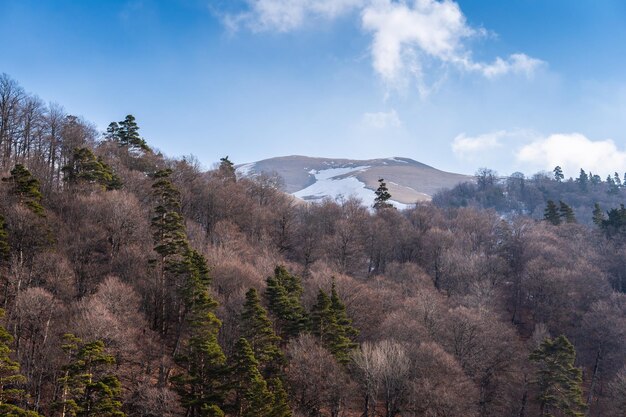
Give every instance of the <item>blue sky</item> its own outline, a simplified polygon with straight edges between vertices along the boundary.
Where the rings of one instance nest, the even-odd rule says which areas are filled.
[[[580,167],[602,174],[626,170],[626,2],[615,0],[511,0],[507,1],[367,0],[180,0],[176,1],[0,0],[0,69],[45,100],[59,102],[69,113],[81,115],[104,129],[108,123],[131,113],[137,117],[143,135],[150,144],[173,156],[195,154],[207,168],[226,154],[237,163],[290,154],[353,158],[406,156],[449,171],[472,173],[479,167],[488,166],[505,175],[517,170],[528,174],[560,164],[568,175],[575,175]]]

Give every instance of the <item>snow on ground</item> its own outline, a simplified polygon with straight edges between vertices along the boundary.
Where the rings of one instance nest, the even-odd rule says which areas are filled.
[[[403,210],[408,209],[415,206],[413,205],[415,204],[407,204],[398,202],[393,200],[389,200],[389,201],[393,206],[399,210]]]
[[[354,173],[355,175],[359,172],[371,168],[368,166],[359,166],[353,167],[332,168],[321,170],[312,170],[308,172],[313,175],[314,175],[317,181],[330,179],[350,173]]]
[[[327,197],[337,200],[337,199],[354,197],[361,200],[364,205],[370,207],[374,204],[375,194],[373,190],[366,188],[366,185],[353,176],[338,178],[347,174],[351,174],[355,175],[359,172],[368,168],[368,166],[360,166],[358,167],[334,168],[317,171],[312,169],[309,173],[315,176],[316,182],[309,186],[299,191],[293,193],[294,196],[308,201],[315,200],[320,200]],[[410,205],[393,201],[389,201],[398,209],[407,209]]]
[[[256,163],[248,163],[240,166],[236,168],[236,173],[241,177],[248,177],[253,169],[255,167]]]
[[[292,195],[305,200],[313,200],[322,199],[326,197],[337,199],[343,197],[345,198],[354,197],[361,199],[366,204],[373,203],[374,193],[372,190],[365,188],[365,184],[361,182],[355,177],[347,177],[340,179],[325,179],[316,181],[315,183],[295,193]]]

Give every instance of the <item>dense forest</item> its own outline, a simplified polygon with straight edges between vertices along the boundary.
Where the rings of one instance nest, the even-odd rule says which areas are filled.
[[[618,171],[603,180],[599,175],[580,169],[578,177],[566,179],[560,166],[556,166],[552,172],[540,172],[527,179],[524,174],[517,172],[506,178],[501,177],[493,170],[482,168],[477,171],[474,182],[462,183],[451,189],[440,191],[432,200],[436,206],[444,208],[472,207],[486,209],[493,209],[505,216],[525,215],[537,219],[544,217],[547,206],[550,201],[566,210],[571,209],[576,220],[587,225],[597,224],[599,219],[612,209],[620,208],[626,194],[626,172],[621,179]]]
[[[518,176],[503,182],[489,171],[481,171],[477,181],[437,195],[434,202],[399,211],[384,203],[389,194],[379,189],[377,207],[370,208],[353,199],[305,204],[280,191],[280,179],[267,175],[239,179],[228,156],[206,172],[193,157],[171,159],[150,148],[131,114],[100,132],[85,119],[67,114],[59,105],[47,105],[4,74],[0,80],[0,304],[0,414],[8,416],[245,416],[482,417],[586,416],[623,417],[626,412],[626,211],[619,203],[623,190],[588,178],[589,184],[543,175],[527,180]]]

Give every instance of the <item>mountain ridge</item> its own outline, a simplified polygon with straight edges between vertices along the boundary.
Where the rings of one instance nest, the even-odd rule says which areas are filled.
[[[326,198],[336,199],[351,197],[358,197],[366,204],[371,204],[375,196],[374,191],[378,186],[378,179],[383,177],[392,196],[392,202],[399,208],[421,201],[429,201],[437,191],[455,186],[459,183],[474,180],[471,176],[443,171],[413,159],[404,157],[395,157],[367,159],[363,160],[343,158],[310,157],[301,155],[291,155],[270,158],[236,166],[239,176],[255,176],[263,173],[281,176],[284,183],[284,191],[306,201],[314,201]]]

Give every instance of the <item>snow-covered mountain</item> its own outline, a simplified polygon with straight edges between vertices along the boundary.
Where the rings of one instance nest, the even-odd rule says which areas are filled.
[[[301,156],[287,156],[268,159],[237,166],[237,173],[241,176],[254,176],[262,173],[277,174],[283,179],[285,191],[300,199],[309,201],[327,198],[336,199],[354,197],[361,199],[365,205],[372,205],[375,197],[374,191],[378,186],[378,178],[384,178],[392,198],[392,203],[400,209],[419,201],[427,201],[440,189],[452,187],[461,182],[470,181],[474,178],[469,176],[441,171],[411,159],[395,157],[382,159],[360,160],[317,158]]]

